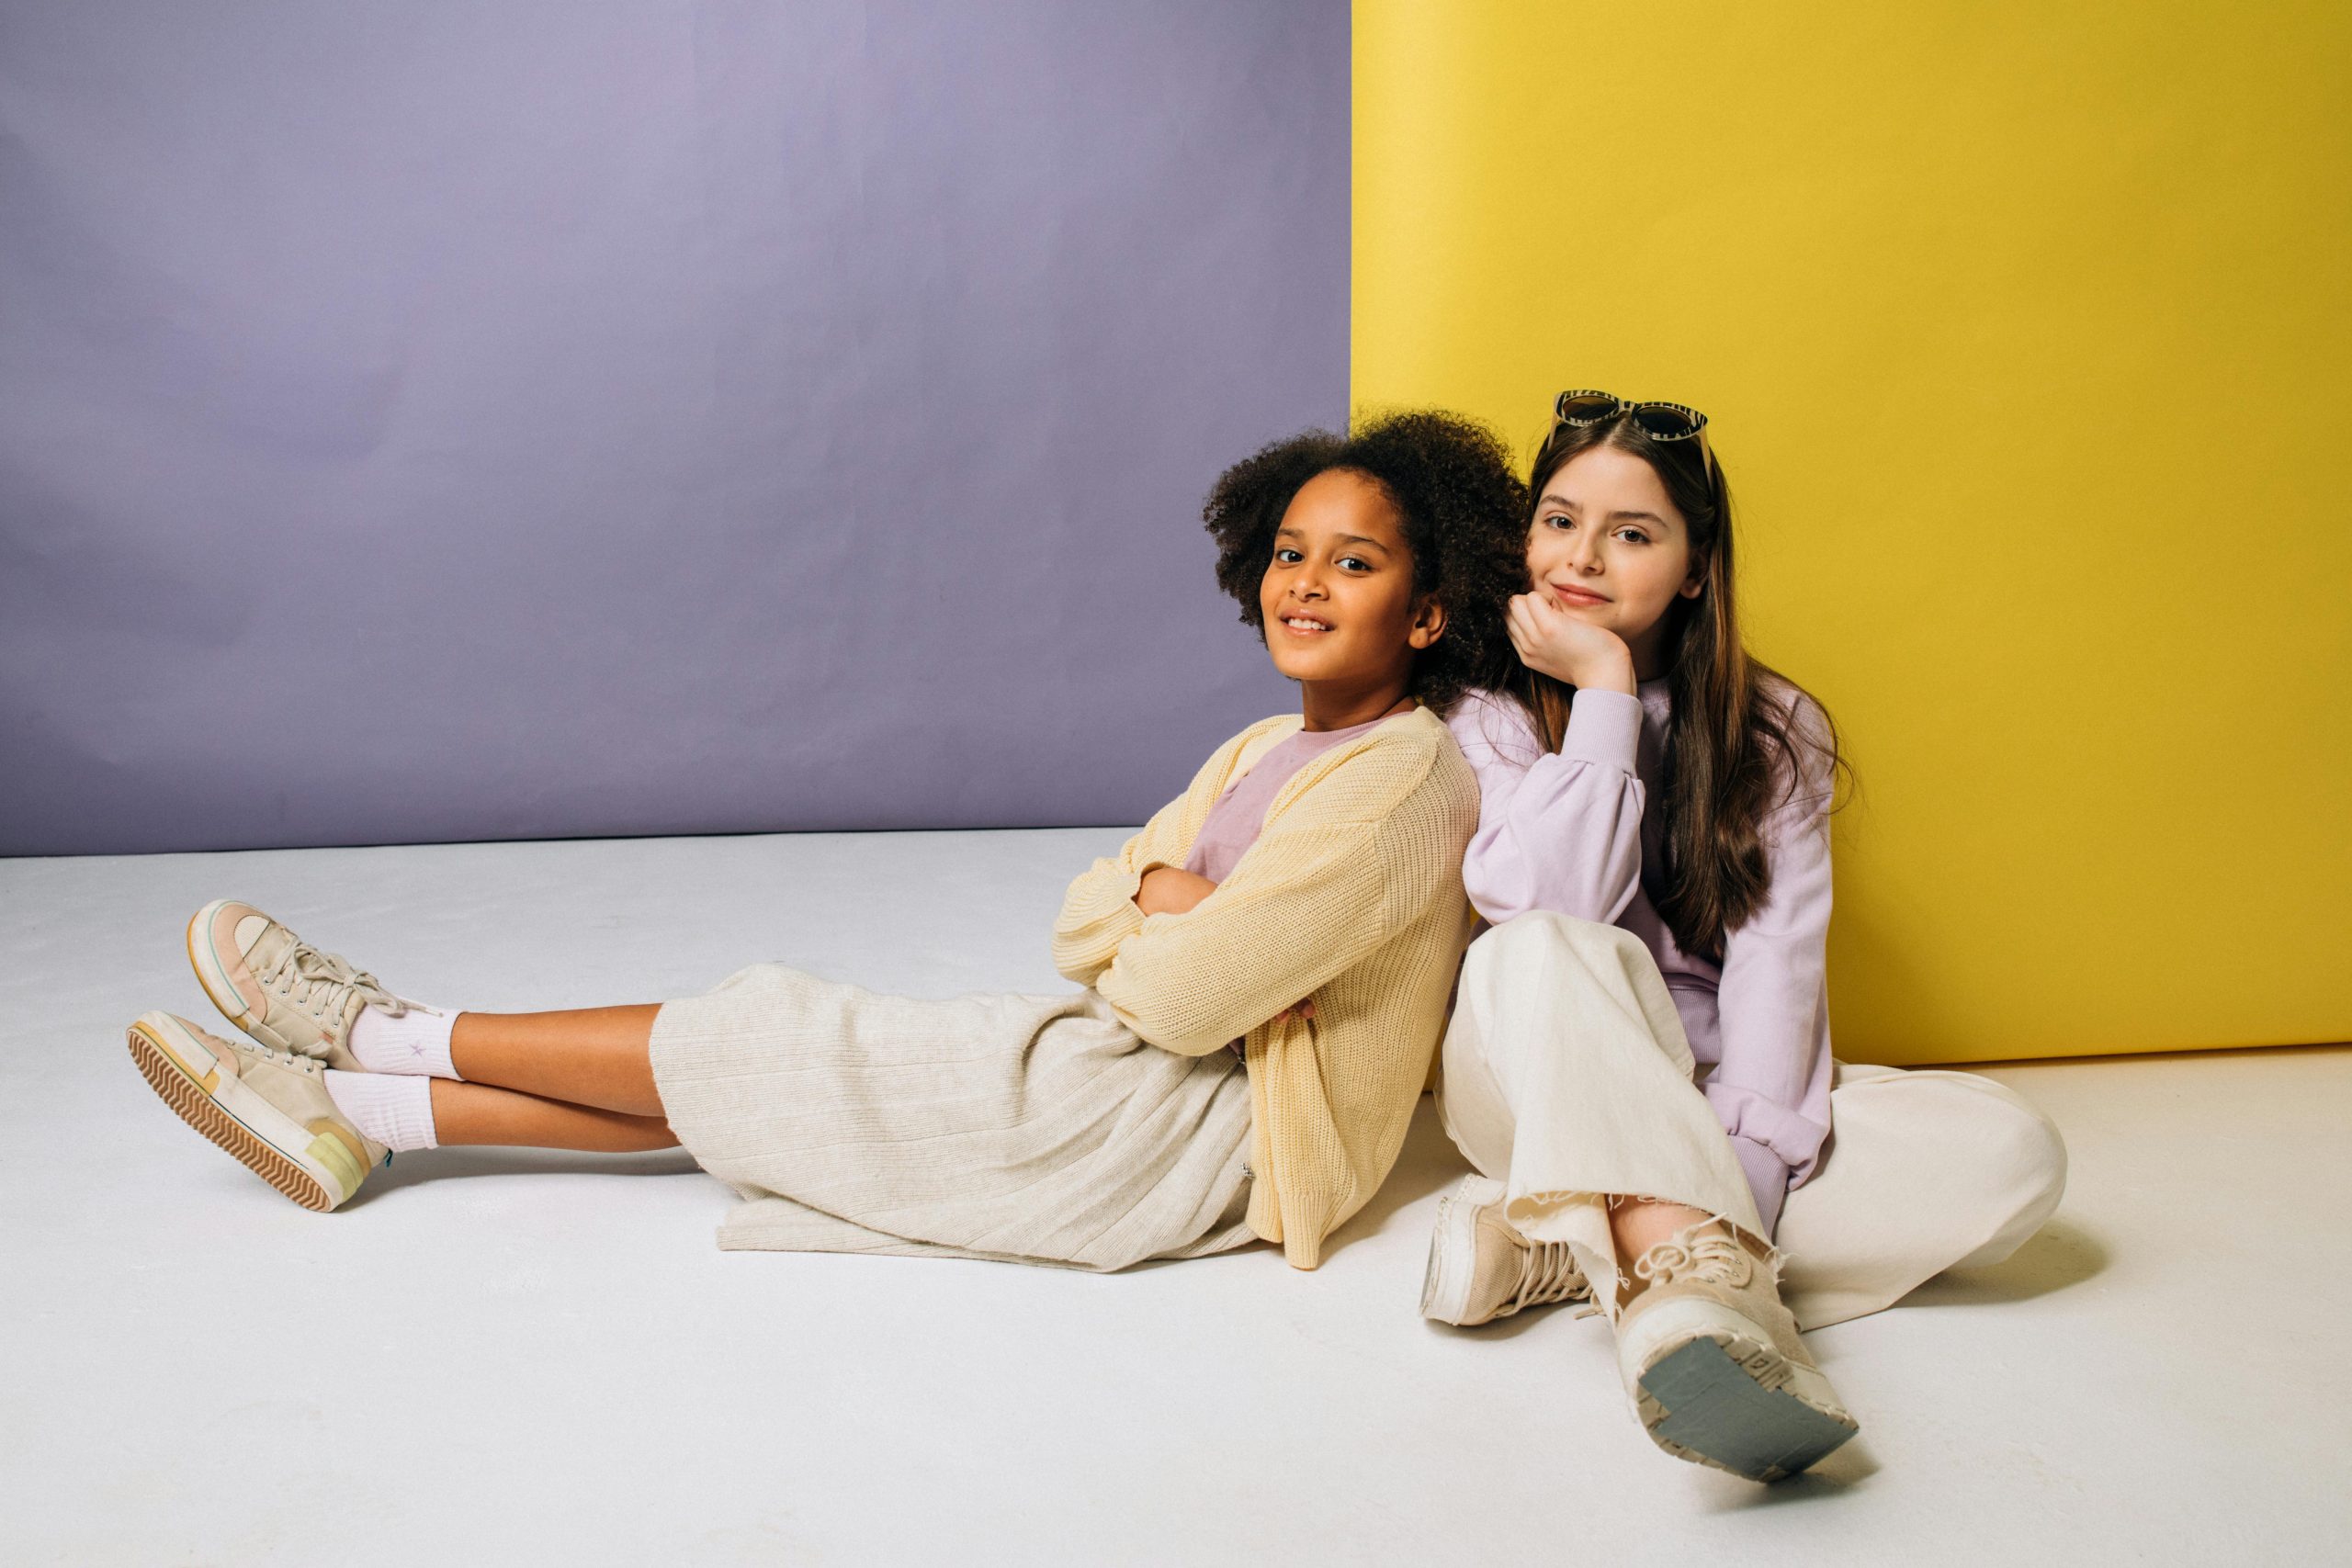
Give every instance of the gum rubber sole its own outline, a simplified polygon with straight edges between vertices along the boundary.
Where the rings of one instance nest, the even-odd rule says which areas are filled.
[[[1637,1403],[1641,1421],[1655,1441],[1670,1453],[1757,1481],[1775,1481],[1795,1475],[1821,1460],[1856,1434],[1860,1427],[1849,1417],[1825,1410],[1789,1390],[1795,1369],[1770,1347],[1701,1337],[1679,1345],[1645,1369],[1639,1379]]]
[[[142,1076],[165,1103],[188,1125],[246,1166],[285,1196],[307,1209],[323,1213],[335,1207],[334,1196],[311,1174],[220,1107],[201,1083],[195,1079],[142,1025],[135,1024],[127,1032],[130,1055]]]

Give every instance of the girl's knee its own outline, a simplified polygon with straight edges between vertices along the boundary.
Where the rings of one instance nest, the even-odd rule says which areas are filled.
[[[2068,1165],[2067,1153],[2061,1133],[2048,1116],[2020,1099],[2011,1122],[2007,1158],[2018,1174],[2018,1187],[2030,1197],[2023,1206],[2034,1211],[2035,1227],[2055,1209],[2064,1190]]]
[[[2004,1259],[2039,1231],[2059,1206],[2066,1185],[2067,1157],[2064,1140],[2053,1122],[2020,1096],[2004,1089],[1982,1126],[1980,1177],[1988,1211],[1983,1217],[1989,1234],[1986,1241],[1954,1267],[1987,1266]]]
[[[2064,1186],[2068,1160],[2064,1139],[2054,1122],[2033,1103],[2009,1086],[1982,1076],[1954,1074],[1988,1102],[1981,1106],[1983,1152],[1988,1163],[1998,1173],[2002,1187],[2021,1193],[2021,1207],[2030,1207],[2045,1198],[2052,1209]]]
[[[1975,1073],[1937,1069],[1889,1072],[1885,1069],[1863,1068],[1840,1071],[1840,1092],[1850,1081],[1855,1092],[1899,1094],[1905,1108],[1905,1120],[1915,1133],[1940,1127],[1968,1152],[1968,1164],[1992,1189],[2026,1194],[2029,1201],[2063,1191],[2068,1163],[2064,1139],[2054,1122],[2026,1097],[1998,1080]]]
[[[1514,955],[1571,948],[1622,950],[1626,944],[1642,949],[1641,940],[1621,927],[1552,912],[1535,912],[1519,916],[1490,928],[1469,945],[1468,956],[1487,962],[1510,961]]]

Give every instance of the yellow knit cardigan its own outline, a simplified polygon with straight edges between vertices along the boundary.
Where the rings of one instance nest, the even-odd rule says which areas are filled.
[[[1064,976],[1094,988],[1143,1040],[1174,1053],[1201,1056],[1244,1038],[1253,1102],[1251,1228],[1303,1269],[1317,1266],[1325,1238],[1368,1201],[1394,1165],[1442,1032],[1453,976],[1474,919],[1462,886],[1461,860],[1479,818],[1476,779],[1441,719],[1419,707],[1308,761],[1274,797],[1259,838],[1216,891],[1187,913],[1145,917],[1132,901],[1146,871],[1182,864],[1213,803],[1270,748],[1302,727],[1296,714],[1261,720],[1224,744],[1199,771],[1184,795],[1159,810],[1114,858],[1099,860],[1070,885],[1053,934],[1054,961]],[[1310,996],[1317,1014],[1311,1022],[1274,1017]]]

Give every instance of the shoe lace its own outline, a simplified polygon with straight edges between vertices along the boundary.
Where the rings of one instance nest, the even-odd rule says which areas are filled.
[[[1689,1232],[1652,1246],[1634,1265],[1634,1276],[1649,1284],[1665,1285],[1684,1278],[1737,1288],[1745,1286],[1753,1276],[1754,1258],[1735,1237],[1718,1229],[1695,1234]]]
[[[234,1042],[236,1048],[243,1052],[287,1067],[308,1072],[320,1071],[322,1065],[320,1059],[307,1054],[277,1048],[246,1035]]]
[[[1582,1272],[1566,1242],[1530,1242],[1521,1260],[1521,1278],[1514,1297],[1518,1309],[1573,1299],[1584,1295],[1588,1288]]]
[[[261,977],[265,985],[282,989],[296,1006],[316,1012],[327,1002],[339,1001],[344,991],[356,991],[367,1003],[395,1018],[403,1015],[412,1004],[391,994],[372,973],[358,971],[341,954],[324,953],[299,941],[289,944]]]

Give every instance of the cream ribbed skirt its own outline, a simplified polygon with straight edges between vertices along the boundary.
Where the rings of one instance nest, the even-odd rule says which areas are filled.
[[[650,1033],[651,1067],[671,1128],[698,1162],[743,1198],[719,1229],[721,1247],[984,1258],[1109,1270],[1154,1258],[1198,1257],[1246,1244],[1251,1102],[1246,1073],[1230,1053],[1182,1057],[1140,1041],[1092,990],[1052,996],[976,995],[939,1002],[884,996],[773,964],[741,970],[710,993],[662,1005]]]
[[[1650,953],[1632,933],[1612,926],[1543,913],[1510,920],[1470,945],[1442,1054],[1442,1120],[1471,1164],[1506,1184],[1510,1221],[1531,1238],[1567,1242],[1604,1300],[1616,1281],[1605,1196],[1635,1195],[1687,1203],[1754,1232],[1758,1224],[1754,1199],[1718,1121],[1693,1080],[1694,1064],[1675,1007]],[[1839,1064],[1831,1098],[1833,1137],[1815,1178],[1788,1194],[1773,1240],[1782,1252],[1781,1295],[1802,1326],[1812,1328],[1881,1310],[1945,1268],[1994,1264],[2013,1253],[2053,1212],[2064,1189],[2065,1150],[2054,1125],[2018,1094],[1982,1075]]]

